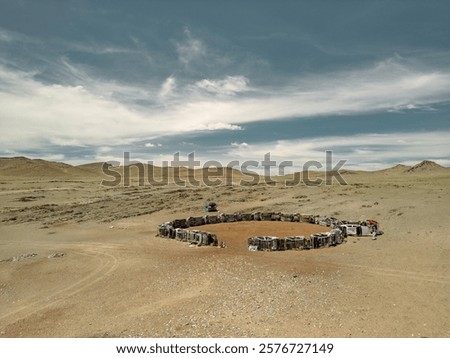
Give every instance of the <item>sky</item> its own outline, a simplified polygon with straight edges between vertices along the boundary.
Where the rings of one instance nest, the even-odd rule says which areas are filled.
[[[24,156],[74,164],[114,160],[123,161],[124,152],[129,152],[131,159],[159,164],[164,160],[172,161],[178,151],[182,159],[192,153],[203,163],[212,159],[226,165],[232,161],[262,160],[267,152],[274,161],[292,161],[294,171],[312,159],[325,163],[325,150],[333,151],[333,161],[346,160],[345,168],[375,170],[401,163],[411,165],[426,159],[445,166],[450,164],[450,1],[434,1],[344,1],[285,1],[129,0],[56,1],[0,0],[0,157]]]

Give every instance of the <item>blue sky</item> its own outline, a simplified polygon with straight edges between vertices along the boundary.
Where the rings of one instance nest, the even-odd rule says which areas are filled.
[[[291,160],[298,167],[308,160],[325,161],[325,150],[333,150],[335,160],[347,159],[346,168],[381,169],[398,163],[413,164],[427,158],[450,167],[450,2],[446,1],[169,1],[2,1],[0,8],[0,157],[22,155],[77,164],[123,158],[123,151],[131,152],[132,159],[159,162],[172,159],[175,151],[184,156],[193,151],[201,161],[218,160],[225,165],[232,160],[261,160],[268,151],[275,160]]]

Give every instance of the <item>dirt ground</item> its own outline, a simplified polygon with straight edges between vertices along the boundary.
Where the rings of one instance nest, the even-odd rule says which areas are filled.
[[[302,185],[287,188],[279,177],[274,187],[268,185],[199,187],[156,186],[103,187],[97,166],[78,168],[44,162],[28,162],[24,159],[1,159],[0,164],[0,337],[404,337],[450,337],[450,244],[448,215],[450,208],[450,170],[427,166],[411,171],[406,166],[373,173],[348,172],[343,175],[349,185],[309,187]],[[278,235],[303,234],[324,229],[296,223],[237,223],[208,225],[208,230],[215,232],[229,247],[192,247],[182,242],[156,237],[156,225],[167,220],[203,214],[202,207],[206,199],[215,199],[221,212],[283,211],[328,215],[346,219],[376,219],[385,233],[375,241],[368,238],[350,238],[342,245],[314,250],[275,252],[248,252],[245,239],[254,234]]]

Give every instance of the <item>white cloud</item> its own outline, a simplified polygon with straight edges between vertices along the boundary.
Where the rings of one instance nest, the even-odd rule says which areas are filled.
[[[149,142],[144,145],[147,148],[149,148],[162,147],[162,144],[160,143],[153,143]]]
[[[8,156],[15,155],[17,155],[17,152],[13,150],[8,149],[4,149],[4,150],[0,152],[1,153]]]
[[[26,74],[21,73],[7,74],[14,79],[7,89],[0,87],[0,102],[2,110],[2,118],[0,125],[2,133],[7,133],[0,141],[1,146],[17,149],[34,148],[39,148],[47,142],[58,145],[104,145],[128,142],[138,130],[127,130],[127,127],[133,127],[133,124],[142,123],[143,118],[132,110],[119,103],[113,102],[96,96],[81,86],[44,85],[36,81]],[[4,78],[1,71],[0,78]]]
[[[182,64],[187,65],[193,61],[205,55],[206,53],[206,48],[203,42],[199,39],[193,37],[189,29],[187,26],[184,30],[185,37],[184,41],[176,43],[176,50],[178,54],[178,59]]]
[[[105,55],[114,54],[112,55],[121,54],[133,53],[137,51],[131,49],[109,45],[101,44],[96,44],[74,43],[69,43],[65,45],[72,50],[98,55]]]
[[[200,81],[196,82],[195,86],[201,89],[211,93],[222,95],[234,95],[238,93],[243,92],[248,90],[249,79],[243,76],[228,76],[224,79],[220,80],[216,80],[204,79]]]
[[[308,138],[292,140],[279,140],[267,143],[248,144],[244,143],[232,143],[230,148],[224,148],[223,158],[241,160],[250,160],[262,161],[266,153],[270,152],[271,159],[280,162],[284,160],[292,160],[297,167],[296,171],[306,162],[312,160],[318,161],[325,166],[325,151],[332,150],[334,164],[342,159],[347,160],[346,168],[367,169],[380,169],[386,167],[386,163],[407,163],[417,164],[417,158],[429,159],[445,165],[450,157],[450,132],[444,131],[440,132],[410,133],[372,134],[363,135]]]
[[[232,142],[231,145],[233,147],[241,148],[245,148],[249,146],[249,144],[245,142],[240,143],[236,142]]]
[[[106,146],[101,146],[97,148],[97,152],[100,153],[108,153],[112,151],[113,149],[112,147]]]
[[[219,123],[209,123],[205,125],[199,125],[196,130],[207,130],[211,131],[220,130],[232,130],[232,131],[236,130],[240,130],[244,129],[241,126],[227,123],[217,122]]]
[[[334,73],[294,80],[284,87],[262,88],[252,88],[251,95],[219,98],[211,98],[199,95],[191,97],[180,98],[178,105],[164,114],[167,116],[184,118],[185,122],[190,123],[196,121],[231,123],[238,125],[242,123],[273,119],[296,117],[309,117],[314,116],[382,112],[401,107],[412,108],[427,106],[446,101],[450,95],[450,71],[419,72],[401,65],[387,61],[387,62],[369,69]],[[200,84],[206,87],[220,92],[221,88],[218,84],[222,80],[209,80]]]
[[[159,98],[164,99],[172,94],[176,86],[176,81],[175,77],[171,76],[170,76],[164,81],[158,94]]]
[[[0,149],[18,151],[29,148],[39,149],[48,145],[105,146],[125,145],[144,140],[154,141],[158,137],[195,131],[241,130],[244,123],[295,117],[383,112],[395,108],[414,108],[448,101],[450,97],[450,70],[421,72],[393,61],[385,61],[372,68],[294,79],[288,84],[278,87],[253,88],[243,96],[238,94],[248,88],[248,80],[243,76],[230,76],[219,79],[210,79],[202,85],[209,93],[190,91],[193,86],[197,88],[200,83],[188,84],[174,92],[175,78],[170,76],[165,82],[146,89],[118,84],[98,80],[64,60],[62,65],[69,75],[84,86],[53,85],[40,82],[35,77],[36,73],[6,69],[0,66],[0,132]],[[170,106],[157,96],[158,93],[171,94]],[[210,93],[234,93],[234,96],[210,96]],[[147,106],[135,104],[147,99],[151,103]],[[292,151],[286,151],[284,155],[289,156]]]
[[[20,33],[0,28],[0,42],[4,42],[8,43],[17,42],[28,43],[35,42],[34,40],[27,36]]]

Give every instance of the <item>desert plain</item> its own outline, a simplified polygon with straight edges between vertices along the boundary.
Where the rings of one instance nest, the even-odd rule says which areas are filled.
[[[347,184],[311,186],[300,184],[291,187],[284,185],[285,177],[277,177],[273,186],[263,182],[238,185],[247,175],[234,170],[231,182],[213,186],[139,185],[139,178],[135,172],[130,185],[103,186],[101,163],[77,166],[19,157],[0,159],[0,337],[450,337],[450,169],[427,161],[411,166],[399,165],[389,169],[371,172],[345,170],[341,173]],[[207,199],[216,200],[219,212],[263,212],[310,213],[357,220],[372,219],[378,220],[384,233],[376,240],[366,237],[348,237],[344,243],[335,247],[312,250],[274,252],[248,252],[246,239],[253,235],[279,235],[326,230],[294,223],[253,222],[224,224],[209,226],[226,244],[225,248],[192,245],[156,236],[157,224],[174,219],[204,215],[203,205]],[[201,176],[201,172],[182,171],[183,178]]]

